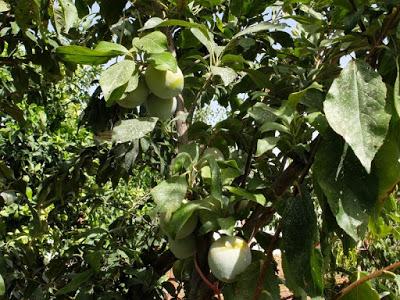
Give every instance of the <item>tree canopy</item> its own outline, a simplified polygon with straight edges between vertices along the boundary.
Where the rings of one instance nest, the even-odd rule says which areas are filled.
[[[400,1],[338,0],[138,0],[134,1],[120,0],[0,0],[0,212],[5,221],[0,221],[0,293],[14,299],[127,299],[134,297],[161,298],[163,291],[173,289],[160,278],[172,267],[188,299],[280,299],[279,278],[272,257],[273,250],[281,249],[285,284],[296,297],[319,299],[379,299],[379,295],[369,282],[362,283],[363,271],[352,274],[356,284],[340,292],[329,285],[328,275],[336,274],[335,245],[339,240],[345,253],[370,236],[400,240],[397,185],[400,181]],[[218,235],[236,236],[247,242],[227,247],[251,247],[251,260],[245,270],[227,282],[212,273],[207,261],[210,246]],[[198,115],[211,103],[226,112],[226,118],[211,125]],[[398,297],[400,288],[385,289],[386,297]],[[399,282],[399,275],[386,272],[393,282]],[[386,271],[392,271],[399,265],[391,261]],[[64,235],[68,227],[75,236]]]

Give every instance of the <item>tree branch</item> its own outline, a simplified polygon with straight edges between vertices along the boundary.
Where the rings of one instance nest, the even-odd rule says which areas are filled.
[[[366,60],[372,67],[376,68],[377,64],[377,60],[379,52],[380,47],[382,44],[385,38],[389,35],[391,30],[395,29],[400,21],[400,6],[394,6],[390,14],[386,16],[386,17],[383,21],[383,23],[381,31],[371,50],[367,56]]]
[[[266,194],[267,199],[273,201],[278,199],[293,185],[296,180],[301,182],[308,173],[311,167],[320,142],[320,138],[316,138],[310,145],[310,150],[308,156],[307,161],[297,160],[293,161],[274,182],[271,190],[267,190],[263,193]],[[265,225],[270,219],[271,215],[275,211],[270,208],[259,205],[254,211],[244,226],[244,229],[250,230],[255,235],[257,231]]]
[[[271,241],[267,250],[266,256],[264,260],[263,261],[259,276],[257,282],[256,288],[253,296],[253,300],[258,300],[261,294],[262,290],[270,263],[272,261],[273,253],[274,248],[276,243],[279,238],[279,237],[281,230],[281,226],[279,225],[276,231],[272,240]]]
[[[197,254],[195,254],[194,257],[194,262],[195,268],[197,272],[203,281],[214,293],[218,298],[218,300],[221,300],[221,292],[217,285],[210,282],[206,276],[205,276],[200,267],[198,263],[197,256]]]
[[[364,277],[363,277],[356,281],[351,284],[342,290],[341,291],[335,299],[336,300],[338,300],[342,298],[347,294],[351,292],[354,289],[366,282],[370,280],[380,276],[386,272],[386,271],[390,271],[400,267],[400,261],[399,261],[384,268],[376,271]]]
[[[247,179],[250,173],[251,165],[252,158],[257,145],[258,136],[257,132],[256,134],[255,132],[251,142],[249,151],[248,152],[248,156],[246,161],[245,172],[241,180],[240,185],[242,188],[245,186]]]

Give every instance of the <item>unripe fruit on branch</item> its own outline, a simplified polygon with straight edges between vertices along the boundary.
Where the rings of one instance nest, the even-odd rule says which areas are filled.
[[[126,97],[116,102],[122,107],[130,109],[143,104],[146,100],[149,94],[149,91],[144,81],[140,80],[136,89],[129,93],[128,93]]]
[[[145,79],[148,87],[152,93],[161,98],[165,99],[169,99],[176,96],[180,94],[183,89],[184,85],[184,78],[182,72],[178,67],[175,73],[169,70],[165,71],[158,70],[151,66],[146,69],[145,75]]]
[[[187,258],[191,256],[195,253],[196,249],[196,241],[194,236],[193,235],[189,235],[189,236],[183,239],[179,239],[173,240],[174,239],[169,239],[169,246],[170,250],[174,255],[176,257],[179,259],[183,259]]]
[[[252,259],[251,256],[251,251],[246,241],[239,237],[224,236],[211,244],[208,255],[208,263],[211,271],[216,278],[224,282],[233,282],[237,276],[245,270],[250,264]]]
[[[170,118],[174,113],[176,109],[177,106],[177,102],[176,98],[164,99],[160,98],[155,95],[151,94],[148,98],[146,102],[146,108],[149,116],[156,117],[162,120],[166,120]]]

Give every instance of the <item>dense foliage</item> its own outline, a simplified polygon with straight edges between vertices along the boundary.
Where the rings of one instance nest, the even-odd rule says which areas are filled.
[[[395,299],[399,296],[399,276],[394,272],[399,260],[399,205],[397,185],[400,181],[400,72],[399,64],[400,1],[338,0],[267,1],[263,0],[135,0],[98,1],[86,0],[0,0],[1,79],[0,191],[1,195],[0,292],[10,299],[152,299],[163,298],[162,287],[175,294],[163,275],[171,266],[188,299],[250,299],[280,299],[279,278],[272,260],[272,250],[281,249],[285,284],[298,298]],[[233,278],[212,275],[206,256],[217,234],[243,237],[252,247],[250,266]],[[212,126],[203,121],[198,111],[211,103],[218,103],[228,117]],[[341,292],[335,280],[338,273],[357,283]],[[371,273],[374,281],[357,281],[371,271],[371,266],[379,269],[388,266],[385,272]],[[223,250],[246,248],[244,243],[228,242]],[[213,262],[213,268],[228,268],[230,264]],[[274,234],[263,231],[267,226]]]

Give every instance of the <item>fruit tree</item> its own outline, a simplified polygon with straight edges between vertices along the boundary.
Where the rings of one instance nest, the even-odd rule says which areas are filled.
[[[79,184],[86,173],[93,175],[99,185],[110,182],[116,187],[120,179],[132,180],[132,166],[153,165],[160,179],[151,189],[151,199],[156,204],[151,216],[159,221],[164,242],[154,254],[153,268],[161,273],[173,268],[177,280],[182,282],[186,299],[280,299],[279,283],[284,283],[297,299],[379,299],[379,295],[369,282],[383,275],[394,285],[384,293],[391,300],[400,295],[394,284],[399,282],[396,262],[368,275],[361,271],[348,275],[354,283],[343,289],[328,281],[338,273],[333,247],[339,240],[345,252],[356,247],[371,233],[399,240],[398,216],[395,212],[399,197],[397,185],[400,181],[400,1],[343,0],[87,0],[0,0],[0,63],[3,69],[1,76],[0,128],[5,130],[2,116],[12,117],[23,128],[27,126],[24,117],[24,103],[38,103],[47,111],[56,104],[49,101],[48,90],[62,80],[71,78],[78,72],[95,72],[94,80],[80,92],[90,96],[80,112],[79,127],[96,136],[96,145],[82,146],[79,160],[67,169],[60,164],[54,176],[45,176],[38,190],[30,189],[30,183],[23,179],[23,166],[0,157],[0,174],[4,175],[3,191],[11,190],[22,197],[37,216],[37,236],[40,236],[45,215],[61,202],[81,197]],[[88,269],[63,287],[58,284],[54,289],[55,297],[98,299],[93,289],[80,289],[95,274],[93,262],[88,264]],[[208,124],[195,117],[199,110],[210,103],[227,109],[227,118],[215,124]],[[284,278],[278,275],[272,251],[281,249]],[[117,291],[121,300],[134,294],[135,286],[132,282]],[[108,145],[111,154],[105,159],[99,159],[98,150],[104,144]],[[0,280],[0,293],[8,290],[8,281]],[[135,275],[123,273],[128,279]]]

